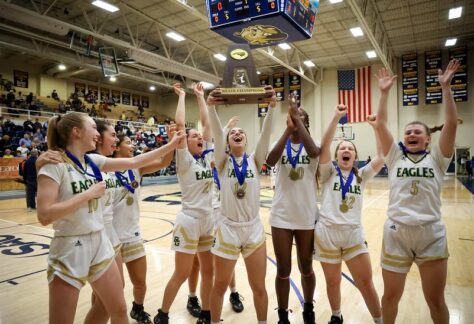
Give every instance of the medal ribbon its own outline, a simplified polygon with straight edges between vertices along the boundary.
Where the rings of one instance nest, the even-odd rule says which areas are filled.
[[[98,181],[100,182],[103,180],[102,175],[98,167],[90,158],[87,154],[84,157],[85,163],[87,169],[87,164],[92,168],[93,174],[88,173],[84,168],[78,158],[73,155],[72,153],[67,150],[65,150],[65,154],[83,173],[93,177]]]
[[[218,176],[218,172],[216,167],[215,166],[212,170],[212,174],[213,174],[214,181],[220,191],[221,186],[220,188],[220,181]]]
[[[292,156],[292,150],[291,143],[291,139],[288,139],[288,140],[286,144],[286,149],[288,160],[290,161],[290,165],[291,163],[293,169],[295,169],[300,155],[303,147],[303,143],[300,143],[299,146],[298,150],[294,158]]]
[[[245,181],[246,173],[248,167],[247,154],[244,154],[243,160],[242,167],[240,170],[239,167],[234,156],[231,154],[230,156],[232,160],[235,173],[238,180],[238,182],[241,186],[243,185]]]
[[[422,150],[415,152],[411,152],[406,149],[405,145],[401,142],[398,143],[398,144],[400,148],[403,152],[403,153],[406,157],[408,152],[410,154],[419,155],[426,154],[427,152],[426,150]]]
[[[128,170],[129,179],[129,180],[118,171],[115,172],[115,174],[117,178],[122,185],[124,187],[130,192],[133,194],[134,194],[135,190],[129,183],[129,181],[130,179],[130,183],[133,183],[135,181],[135,177],[133,172],[132,170]]]
[[[207,149],[203,151],[201,155],[198,154],[194,155],[193,156],[195,160],[203,159],[208,153],[213,152],[214,152],[214,149]]]
[[[336,165],[336,169],[338,173],[340,180],[341,189],[342,195],[342,199],[344,200],[351,184],[354,176],[354,173],[352,169],[351,171],[346,182],[344,182],[343,176],[341,171],[339,167],[337,166]]]

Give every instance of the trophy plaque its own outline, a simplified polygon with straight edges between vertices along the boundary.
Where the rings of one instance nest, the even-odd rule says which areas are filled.
[[[217,96],[223,99],[225,104],[237,104],[260,103],[266,102],[270,97],[271,99],[272,92],[267,92],[265,88],[261,86],[258,78],[249,45],[243,44],[230,44],[227,53],[227,59],[224,72],[222,87],[218,87],[219,93]]]

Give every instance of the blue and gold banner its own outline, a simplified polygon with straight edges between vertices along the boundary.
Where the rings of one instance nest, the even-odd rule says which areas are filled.
[[[442,64],[441,51],[436,51],[425,52],[425,87],[426,93],[425,104],[437,104],[442,103],[442,92],[441,87],[438,81],[438,70],[442,68]]]
[[[149,108],[149,97],[147,96],[142,96],[141,99],[141,103],[144,108]]]
[[[16,70],[13,70],[14,82],[14,86],[17,87],[24,88],[28,88],[28,72]]]
[[[295,96],[299,107],[300,104],[301,94],[301,77],[297,74],[291,71],[289,73],[289,92]]]
[[[120,92],[119,90],[112,90],[111,93],[113,101],[117,104],[120,104],[121,103],[121,99]]]
[[[403,102],[403,106],[409,106],[418,105],[419,101],[418,76],[418,67],[417,56],[416,52],[411,54],[407,54],[402,56],[402,80]]]
[[[126,105],[130,105],[130,93],[128,92],[122,92],[122,104]]]
[[[284,79],[284,73],[282,72],[278,72],[280,73],[274,73],[273,76],[273,88],[276,94],[277,100],[278,101],[283,101],[284,99],[284,86],[285,88]]]
[[[100,97],[101,95],[100,101],[105,102],[105,101],[109,101],[110,97],[110,89],[105,88],[101,88],[100,91]]]
[[[451,85],[451,87],[454,99],[457,103],[458,102],[468,101],[468,86],[467,88],[468,80],[467,53],[467,47],[459,47],[450,49],[450,59],[456,59],[460,61],[460,67],[458,71],[454,75]]]

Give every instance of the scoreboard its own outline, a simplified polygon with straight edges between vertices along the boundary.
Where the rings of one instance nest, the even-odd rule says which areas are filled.
[[[235,43],[248,43],[250,47],[255,48],[265,46],[273,45],[284,42],[291,42],[311,38],[314,26],[315,18],[318,10],[319,0],[206,0],[206,4],[210,28]]]

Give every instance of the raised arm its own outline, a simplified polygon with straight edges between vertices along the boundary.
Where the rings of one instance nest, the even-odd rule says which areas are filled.
[[[185,141],[185,136],[183,131],[178,131],[169,143],[159,148],[149,152],[138,155],[132,158],[107,158],[105,163],[101,170],[101,171],[106,172],[121,170],[132,169],[139,169],[142,167],[150,164],[171,152],[172,152],[179,146],[182,141]]]
[[[225,102],[217,96],[220,93],[218,89],[212,91],[209,95],[207,99],[207,103],[209,112],[209,116],[210,124],[212,132],[214,139],[214,158],[216,167],[219,173],[221,172],[225,164],[226,158],[225,148],[226,146],[226,140],[224,137],[224,132],[222,128],[221,123],[214,105],[222,104]]]
[[[272,167],[277,163],[281,156],[285,148],[286,143],[288,139],[291,135],[295,127],[289,113],[288,112],[287,119],[287,126],[281,137],[279,139],[275,145],[269,153],[266,160],[266,164]]]
[[[95,184],[82,193],[78,194],[67,200],[63,201],[58,201],[59,195],[59,184],[51,178],[41,173],[38,178],[37,209],[37,217],[40,223],[44,226],[48,225],[55,221],[73,213],[90,200],[102,197],[105,193],[106,186],[104,181]]]
[[[175,122],[177,126],[177,131],[181,131],[185,132],[185,91],[184,91],[179,83],[173,85],[173,87],[175,92],[178,96],[178,102],[175,117]],[[182,141],[178,147],[180,149],[187,148],[187,143],[186,141]]]
[[[202,83],[198,83],[193,86],[193,89],[197,99],[200,114],[200,118],[202,126],[202,132],[203,140],[210,143],[212,140],[212,135],[211,128],[209,122],[209,115],[206,102],[204,98],[204,88]]]
[[[292,120],[298,131],[299,136],[301,139],[307,153],[310,158],[315,158],[319,156],[320,152],[320,148],[316,146],[316,145],[310,134],[303,123],[300,117],[297,105],[295,96],[290,94],[289,101],[290,108],[289,110]]]
[[[376,124],[376,117],[372,115],[367,117],[367,122],[373,127],[376,143],[377,152],[375,158],[370,162],[373,170],[377,173],[383,168],[384,162],[383,155],[384,157],[383,152],[379,137],[377,135],[376,128],[375,130]]]
[[[390,75],[390,72],[383,68],[379,70],[378,74],[375,76],[378,78],[379,86],[381,93],[378,106],[377,115],[375,126],[376,134],[379,138],[382,149],[383,154],[387,155],[389,151],[394,140],[392,135],[389,130],[387,126],[387,115],[388,95],[391,88],[397,76]]]
[[[442,92],[445,102],[445,122],[440,135],[439,142],[440,150],[444,157],[451,157],[454,152],[454,148],[457,126],[457,110],[451,90],[451,82],[455,72],[460,68],[460,62],[453,58],[449,63],[444,73],[440,69],[438,72],[438,79],[442,88]]]
[[[260,170],[261,166],[264,164],[268,153],[271,131],[273,116],[276,105],[276,96],[275,92],[271,86],[266,86],[265,89],[267,92],[271,92],[271,96],[267,96],[271,98],[269,104],[269,108],[264,120],[261,133],[258,141],[256,147],[255,154],[254,154],[256,166]]]
[[[331,152],[330,150],[332,141],[334,137],[338,122],[339,122],[340,118],[346,115],[348,110],[347,105],[339,104],[334,111],[334,115],[327,128],[322,138],[320,158],[320,164],[328,164],[331,160]]]

